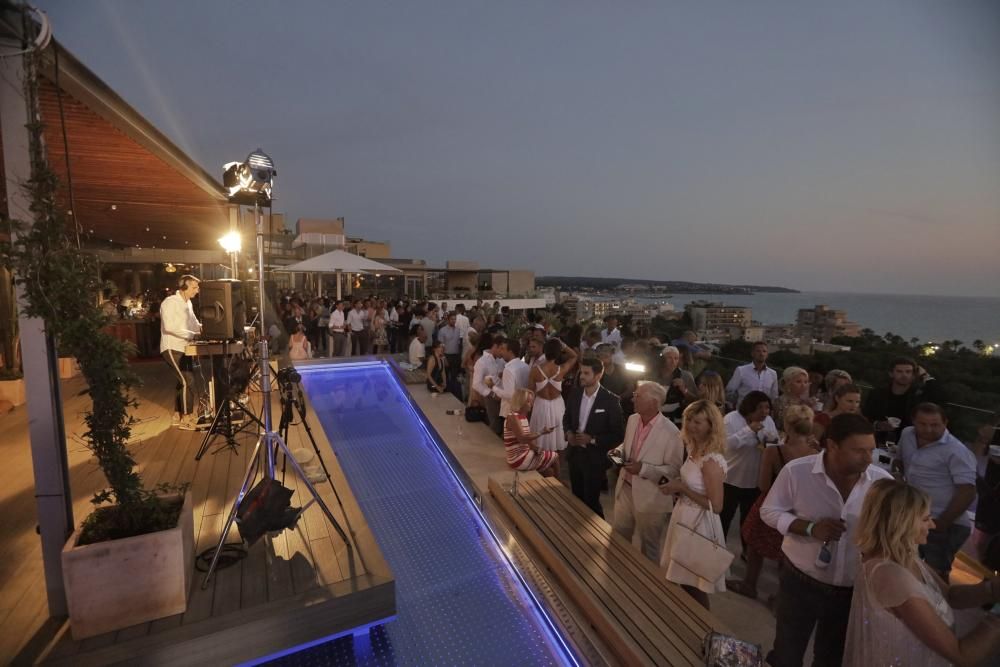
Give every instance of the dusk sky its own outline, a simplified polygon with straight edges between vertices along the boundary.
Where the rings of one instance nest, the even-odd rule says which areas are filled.
[[[348,234],[390,240],[395,257],[476,260],[484,267],[529,268],[537,273],[781,285],[806,290],[1000,296],[1000,1],[890,0],[785,2],[331,2],[38,0],[51,18],[55,37],[212,174],[259,146],[274,158],[278,171],[275,208],[292,221],[299,217],[346,217]]]

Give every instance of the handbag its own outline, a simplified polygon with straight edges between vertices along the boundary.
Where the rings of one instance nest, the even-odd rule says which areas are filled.
[[[468,422],[487,422],[488,420],[486,410],[481,406],[467,406],[465,409],[465,420]]]
[[[697,576],[713,583],[725,574],[735,556],[712,537],[703,536],[693,527],[687,526],[678,521],[677,525],[671,528],[678,533],[672,541],[670,557],[672,561],[677,563]],[[704,508],[699,515],[695,526],[701,523],[706,511]],[[713,534],[715,531],[714,522],[709,522],[712,526]],[[714,512],[710,502],[708,512]]]
[[[706,667],[760,667],[764,666],[762,646],[727,635],[712,631],[705,636],[703,643],[703,649]]]

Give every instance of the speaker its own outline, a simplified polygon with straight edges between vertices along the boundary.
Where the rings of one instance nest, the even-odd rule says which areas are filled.
[[[241,339],[244,334],[243,328],[246,324],[246,303],[242,282],[232,279],[201,281],[199,297],[200,305],[199,311],[203,329],[202,334],[204,338],[215,340],[232,340]]]

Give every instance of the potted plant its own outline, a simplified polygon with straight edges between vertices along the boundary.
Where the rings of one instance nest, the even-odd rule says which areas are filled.
[[[56,204],[56,178],[45,160],[40,120],[28,123],[30,178],[23,186],[29,196],[32,226],[7,220],[14,232],[4,245],[0,257],[22,289],[22,307],[27,316],[41,318],[63,355],[77,358],[93,404],[83,419],[87,430],[81,436],[104,474],[109,486],[92,497],[95,509],[69,539],[63,553],[63,567],[73,637],[78,639],[184,611],[193,571],[193,519],[191,498],[184,488],[144,488],[127,445],[134,421],[128,412],[137,404],[131,393],[140,383],[128,364],[129,345],[104,332],[108,320],[97,305],[102,285],[94,255],[84,250]],[[38,52],[25,55],[24,91],[30,119],[38,119],[37,90]]]

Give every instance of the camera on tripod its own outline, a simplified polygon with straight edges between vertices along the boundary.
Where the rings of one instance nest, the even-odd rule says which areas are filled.
[[[288,388],[301,382],[301,374],[293,367],[289,366],[278,370],[276,378],[279,384],[284,388]]]

